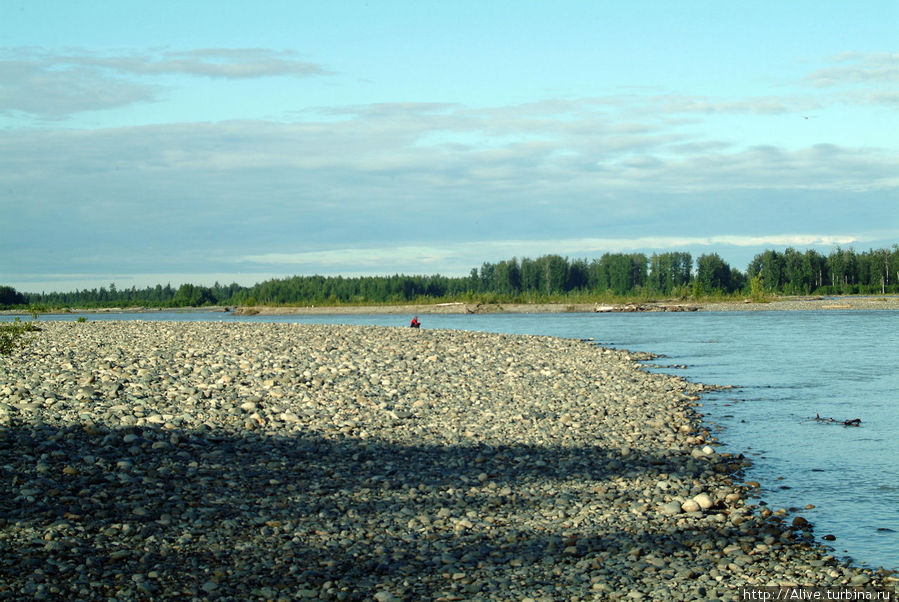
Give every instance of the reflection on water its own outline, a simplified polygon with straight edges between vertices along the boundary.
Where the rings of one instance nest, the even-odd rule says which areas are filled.
[[[756,462],[748,478],[763,483],[762,498],[772,509],[798,507],[815,526],[817,535],[835,534],[834,549],[838,555],[850,555],[856,562],[899,569],[899,405],[899,311],[816,312],[729,312],[725,313],[425,315],[420,317],[424,329],[463,329],[519,334],[537,334],[594,340],[606,345],[669,356],[659,364],[687,365],[687,369],[657,369],[709,384],[736,385],[737,389],[706,394],[701,410],[712,426],[724,427],[719,435],[728,451],[746,454]],[[338,323],[407,327],[409,315],[281,316],[233,316],[222,313],[155,312],[138,314],[86,314],[88,320],[240,321],[245,322]],[[814,421],[816,415],[842,420],[860,418],[863,426],[856,428]],[[78,314],[40,318],[75,320]],[[805,504],[813,504],[816,508],[806,511]]]

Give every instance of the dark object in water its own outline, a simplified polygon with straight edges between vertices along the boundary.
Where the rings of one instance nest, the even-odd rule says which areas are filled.
[[[825,422],[841,424],[844,426],[848,426],[861,427],[861,419],[859,418],[843,420],[844,421],[838,421],[833,418],[823,418],[817,413],[814,420],[821,422]]]

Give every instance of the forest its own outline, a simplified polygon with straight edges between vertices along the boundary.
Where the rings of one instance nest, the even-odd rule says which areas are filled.
[[[439,275],[331,276],[297,276],[268,280],[248,287],[237,284],[207,286],[188,284],[120,289],[113,283],[105,287],[69,292],[34,293],[20,292],[9,286],[0,286],[0,308],[178,307],[280,305],[315,305],[449,302],[453,301],[510,303],[623,299],[736,297],[770,295],[899,294],[899,244],[891,248],[857,252],[852,249],[835,248],[826,256],[812,250],[801,252],[789,247],[783,251],[767,250],[755,256],[744,272],[730,266],[716,253],[702,254],[695,261],[689,252],[644,253],[607,253],[596,259],[570,259],[556,255],[488,262],[470,270],[469,276],[453,277]]]

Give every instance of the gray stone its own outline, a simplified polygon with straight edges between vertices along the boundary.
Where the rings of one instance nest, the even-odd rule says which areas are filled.
[[[660,511],[664,514],[669,515],[673,515],[681,513],[682,509],[681,507],[681,503],[676,501],[671,501],[664,504],[660,507]]]

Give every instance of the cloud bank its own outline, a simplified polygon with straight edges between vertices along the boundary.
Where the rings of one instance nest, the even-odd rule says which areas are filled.
[[[295,52],[264,49],[235,49],[219,48],[178,51],[168,50],[117,55],[86,52],[52,53],[29,48],[0,50],[0,113],[51,120],[60,120],[77,113],[106,110],[160,101],[171,85],[164,83],[167,77],[180,76],[238,80],[272,77],[302,78],[330,74],[324,67],[316,63],[299,60]]]
[[[851,97],[857,81],[884,81],[883,94],[894,93],[896,79],[888,57],[852,56],[809,74],[805,85],[829,92],[736,98],[632,92],[481,107],[441,102],[385,102],[323,107],[295,106],[280,120],[253,119],[85,129],[45,127],[0,129],[0,206],[6,218],[0,224],[0,271],[32,282],[35,274],[122,274],[211,274],[332,273],[463,273],[485,261],[550,253],[595,257],[607,251],[686,250],[729,252],[735,267],[744,268],[753,251],[766,247],[824,247],[899,240],[899,155],[894,145],[871,145],[865,135],[826,137],[812,129],[815,118]],[[191,51],[159,51],[117,56],[80,53],[53,55],[20,51],[0,64],[0,90],[0,110],[53,119],[76,113],[158,101],[172,77],[236,80],[273,77],[306,78],[329,73],[324,66],[299,60],[295,54],[267,50],[203,49]]]

